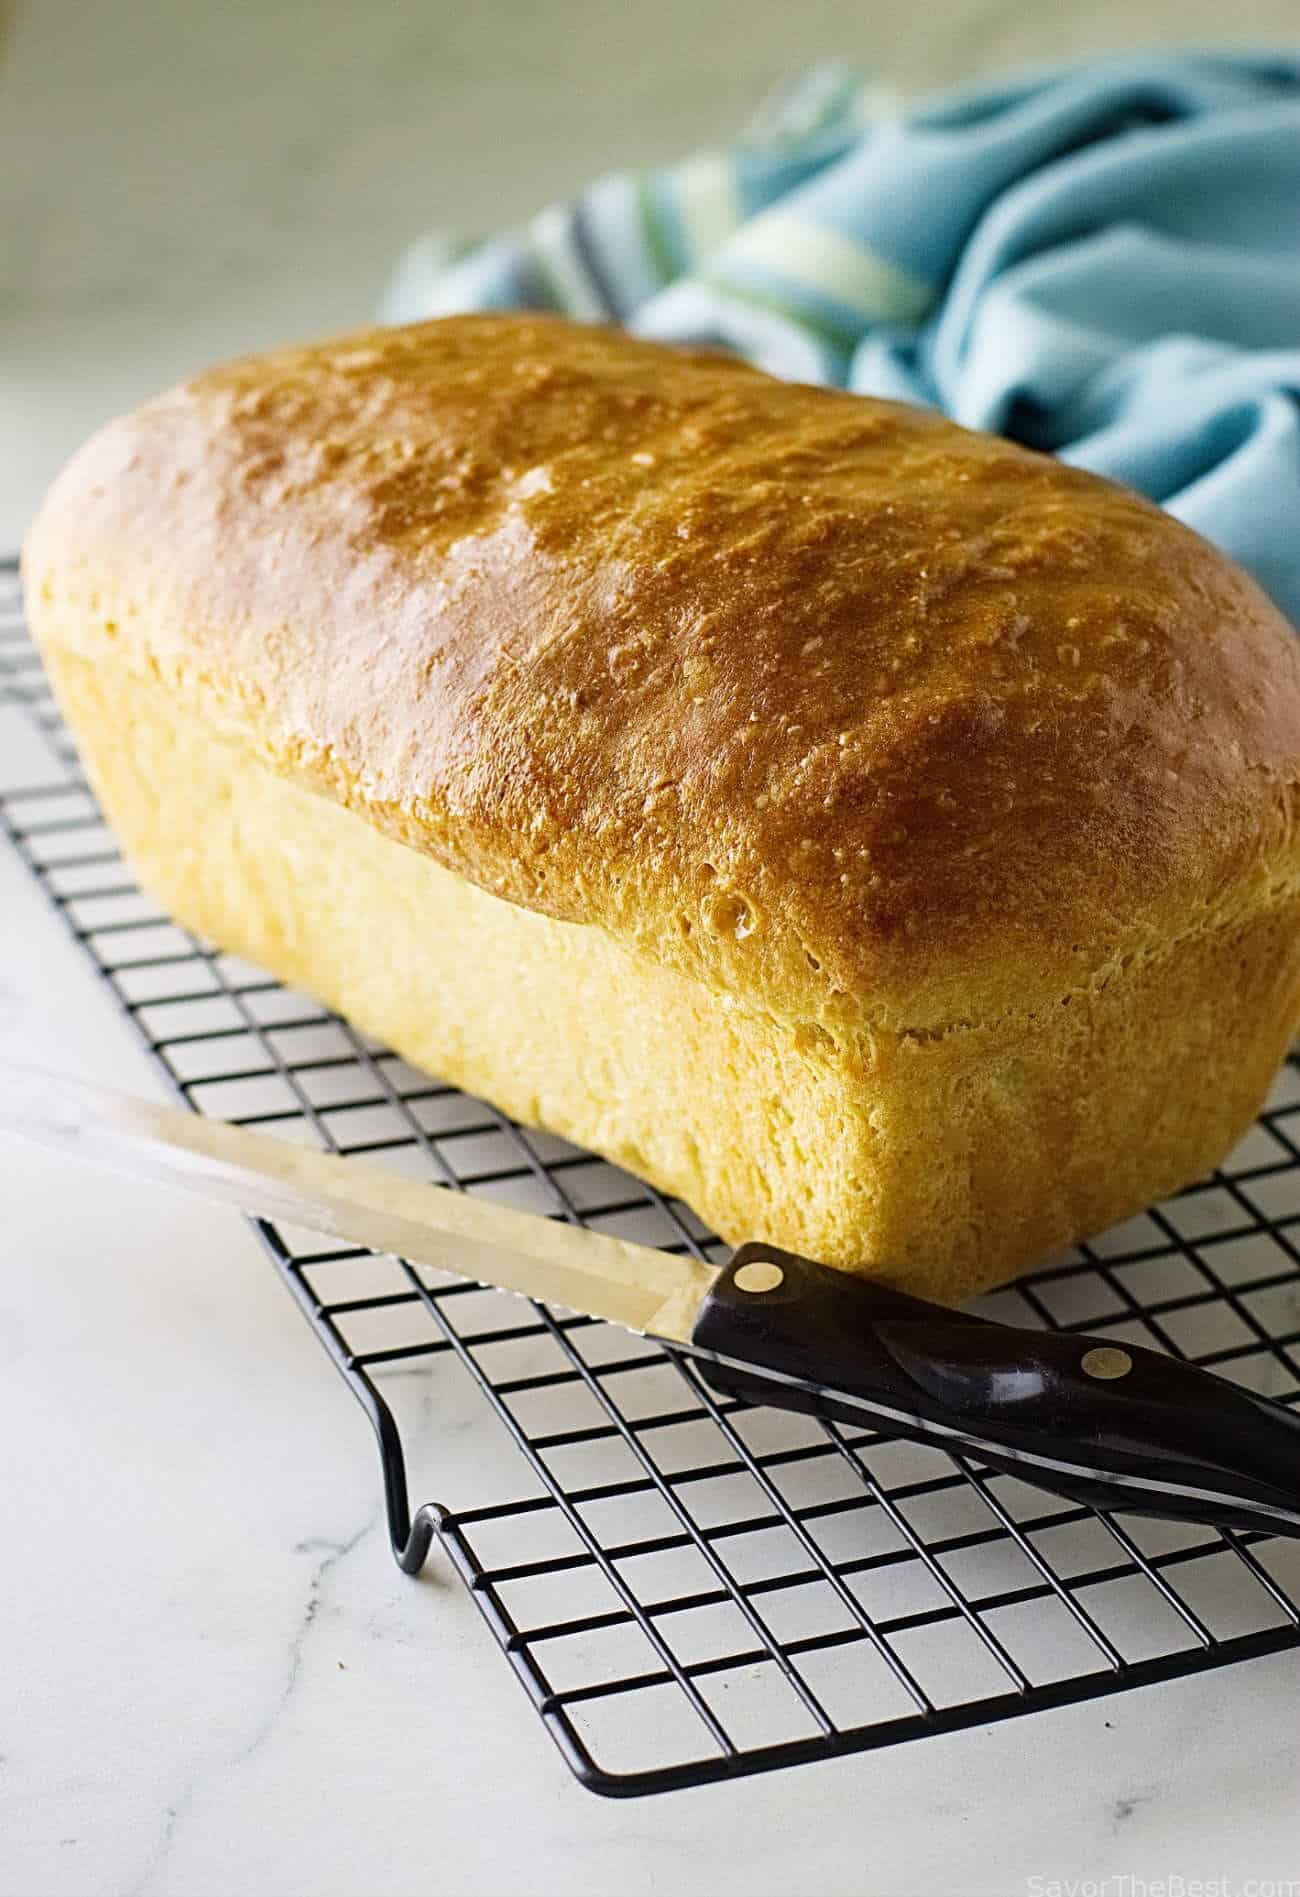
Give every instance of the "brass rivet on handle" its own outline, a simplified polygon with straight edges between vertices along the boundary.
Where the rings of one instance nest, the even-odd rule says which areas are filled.
[[[761,1294],[777,1289],[784,1281],[784,1273],[780,1266],[765,1260],[747,1262],[734,1273],[733,1282],[737,1289],[749,1294]]]
[[[1085,1374],[1098,1380],[1116,1380],[1126,1375],[1133,1369],[1133,1360],[1127,1351],[1119,1347],[1099,1346],[1088,1349],[1081,1361],[1081,1367]]]

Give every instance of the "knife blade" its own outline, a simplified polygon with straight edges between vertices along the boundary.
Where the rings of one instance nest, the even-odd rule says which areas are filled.
[[[624,1326],[691,1354],[706,1382],[721,1394],[853,1423],[976,1457],[995,1469],[1093,1506],[1300,1535],[1300,1415],[1189,1363],[1102,1337],[1012,1327],[936,1304],[756,1241],[741,1247],[724,1268],[498,1205],[240,1127],[14,1063],[0,1062],[0,1129],[84,1160],[499,1288]]]
[[[685,1341],[695,1311],[716,1273],[698,1261],[526,1213],[235,1125],[28,1066],[0,1061],[0,1129],[85,1161],[224,1203],[253,1215],[292,1224],[480,1282],[675,1341]]]

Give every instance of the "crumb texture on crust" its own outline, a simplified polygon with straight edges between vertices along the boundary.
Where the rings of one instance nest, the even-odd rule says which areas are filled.
[[[1295,812],[1300,763],[1300,647],[1249,578],[1154,506],[1095,477],[909,408],[778,383],[739,363],[538,317],[474,315],[283,351],[210,371],[101,432],[60,477],[30,537],[24,567],[38,637],[98,662],[111,653],[272,770],[329,796],[488,891],[560,920],[597,924],[641,955],[788,1020],[823,1023],[837,1038],[863,1028],[942,1035],[1084,993],[1181,936],[1244,917],[1298,879]]]
[[[498,899],[223,741],[157,683],[138,680],[113,655],[98,663],[56,650],[52,676],[84,744],[92,780],[142,879],[188,927],[311,991],[406,1058],[531,1123],[547,1125],[681,1197],[729,1241],[757,1238],[954,1303],[1170,1192],[1218,1162],[1258,1111],[1300,1006],[1300,896],[1176,945],[1036,1023],[969,1030],[932,1040],[857,1033],[832,1042],[638,955],[601,929],[571,925]]]

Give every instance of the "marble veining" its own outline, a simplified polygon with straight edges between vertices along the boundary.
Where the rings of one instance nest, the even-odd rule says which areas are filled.
[[[396,1572],[380,1516],[378,1461],[365,1423],[240,1219],[0,1143],[0,1495],[4,1495],[0,1679],[0,1890],[15,1897],[362,1897],[501,1897],[777,1897],[816,1889],[822,1897],[1014,1897],[1071,1877],[1297,1878],[1300,1655],[888,1752],[632,1805],[595,1800],[572,1782],[462,1587],[436,1554],[415,1582]],[[0,199],[6,268],[0,332],[0,544],[13,546],[57,462],[102,417],[211,357],[364,319],[400,244],[433,221],[472,231],[523,213],[616,159],[645,161],[728,132],[790,63],[840,52],[912,83],[1171,32],[1202,40],[1223,30],[1215,0],[1142,0],[1104,0],[1069,11],[960,0],[902,18],[878,1],[812,0],[797,12],[760,0],[744,16],[683,0],[596,15],[579,0],[372,9],[326,0],[306,19],[282,0],[255,9],[45,0],[14,15],[0,75]],[[0,1051],[147,1093],[159,1079],[6,847],[0,844]],[[411,1386],[416,1499],[464,1499],[486,1480],[520,1479],[511,1450],[464,1378]],[[1294,28],[1292,0],[1263,0],[1235,25],[1254,41]]]
[[[164,1809],[159,1838],[138,1880],[128,1886],[123,1897],[145,1897],[165,1879],[168,1861],[179,1830],[207,1778],[231,1771],[252,1761],[270,1737],[292,1701],[301,1676],[305,1647],[315,1628],[332,1573],[375,1527],[380,1512],[377,1506],[371,1509],[360,1526],[343,1541],[320,1536],[308,1536],[293,1545],[292,1554],[314,1557],[297,1623],[283,1646],[284,1662],[282,1685],[248,1739],[221,1761],[209,1763]]]

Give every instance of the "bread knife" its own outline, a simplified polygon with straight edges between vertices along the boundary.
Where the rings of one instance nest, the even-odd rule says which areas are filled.
[[[490,1286],[621,1325],[695,1359],[702,1377],[719,1394],[855,1424],[973,1457],[992,1468],[1087,1505],[1300,1537],[1300,1415],[1191,1364],[1106,1338],[1013,1327],[941,1306],[766,1244],[744,1243],[723,1268],[517,1210],[242,1128],[28,1067],[0,1062],[0,1129],[83,1159]]]

